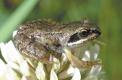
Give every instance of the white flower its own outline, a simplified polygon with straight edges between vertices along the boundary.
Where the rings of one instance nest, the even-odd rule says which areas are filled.
[[[102,71],[102,66],[97,64],[92,66],[91,66],[90,70],[85,69],[87,68],[82,67],[83,65],[83,61],[96,61],[98,60],[99,46],[97,44],[90,48],[91,49],[85,50],[84,56],[83,54],[82,60],[78,59],[76,56],[72,55],[71,51],[69,49],[65,48],[64,49],[65,53],[63,53],[61,60],[61,61],[56,58],[53,58],[54,63],[52,64],[46,65],[46,66],[42,63],[38,61],[32,61],[28,58],[23,57],[19,52],[14,46],[13,42],[11,41],[7,42],[9,43],[3,44],[5,43],[0,43],[0,47],[1,53],[4,59],[4,60],[0,59],[0,80],[49,80],[47,79],[54,80],[58,80],[58,79],[62,80],[67,78],[69,80],[100,80],[100,77],[103,72]],[[5,60],[5,62],[3,61]],[[85,77],[84,75],[85,73]]]

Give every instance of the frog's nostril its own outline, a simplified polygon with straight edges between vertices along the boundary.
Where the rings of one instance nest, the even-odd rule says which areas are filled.
[[[95,33],[99,33],[100,34],[101,33],[99,29],[93,29],[92,32]]]
[[[91,28],[91,32],[97,34],[98,36],[101,35],[100,28],[98,27],[94,27],[96,28]]]

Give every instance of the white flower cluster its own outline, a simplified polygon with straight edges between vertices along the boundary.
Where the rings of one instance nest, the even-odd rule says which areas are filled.
[[[82,70],[76,67],[72,66],[73,65],[67,62],[67,58],[64,53],[63,56],[62,61],[57,60],[59,59],[54,58],[54,64],[52,65],[44,65],[43,63],[39,62],[35,65],[34,61],[32,61],[27,58],[28,59],[23,58],[23,57],[14,46],[13,42],[11,41],[7,42],[9,43],[3,44],[5,43],[0,43],[0,48],[3,59],[0,59],[0,80],[65,80],[63,79],[72,80],[104,80],[101,77],[102,73],[103,74],[102,70],[102,66],[100,65],[95,65],[90,68],[86,73]],[[86,50],[84,55],[82,59],[84,61],[90,61],[92,57],[92,60],[96,60],[98,59],[99,47],[100,46],[96,45],[90,50]],[[76,59],[75,58],[68,49],[64,49],[65,52],[68,57],[70,54],[70,58]],[[84,72],[87,75],[83,76]],[[67,67],[68,65],[68,69]],[[77,65],[77,62],[76,63]]]

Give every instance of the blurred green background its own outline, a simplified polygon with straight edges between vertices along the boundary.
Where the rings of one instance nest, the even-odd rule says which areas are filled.
[[[101,52],[100,56],[103,62],[103,67],[105,70],[107,78],[107,80],[122,80],[122,44],[121,46],[122,38],[122,26],[121,28],[122,22],[121,23],[122,17],[122,9],[121,11],[122,5],[122,1],[120,0],[0,0],[0,42],[4,42],[11,39],[12,32],[16,29],[17,25],[29,20],[42,19],[46,18],[47,19],[52,19],[61,22],[66,22],[80,20],[85,17],[87,17],[94,21],[95,22],[100,26],[102,33],[101,38],[100,36],[100,41],[104,42],[107,45],[101,45]]]

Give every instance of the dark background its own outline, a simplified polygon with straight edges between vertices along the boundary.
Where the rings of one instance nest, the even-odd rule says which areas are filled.
[[[11,35],[16,26],[24,22],[29,20],[40,19],[45,19],[43,18],[55,20],[61,22],[66,22],[80,20],[86,17],[92,20],[98,24],[100,26],[102,34],[99,40],[102,42],[103,42],[107,45],[101,45],[101,49],[100,56],[103,62],[103,68],[105,69],[108,80],[122,80],[122,44],[121,46],[122,40],[122,16],[122,1],[120,0],[41,0],[38,2],[32,3],[30,2],[34,0],[28,0],[28,4],[29,2],[31,3],[30,7],[26,10],[24,10],[29,5],[26,5],[22,7],[23,2],[27,2],[27,0],[0,0],[0,41],[7,41],[7,40],[11,39]],[[20,6],[21,6],[24,11],[20,11]],[[17,15],[13,14],[15,13],[19,15]],[[35,4],[35,6],[32,5]],[[28,13],[28,14],[25,13],[29,12]],[[23,16],[18,16],[21,15]]]

